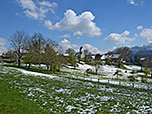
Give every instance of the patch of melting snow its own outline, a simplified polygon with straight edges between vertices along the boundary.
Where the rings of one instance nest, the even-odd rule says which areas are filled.
[[[15,69],[18,70],[23,73],[27,75],[33,75],[37,76],[35,75],[41,76],[45,76],[51,78],[58,77],[56,76],[50,75],[36,72],[28,71],[22,69],[16,68],[11,67],[11,69]]]
[[[71,94],[72,92],[72,90],[64,89],[60,88],[62,89],[56,90],[55,89],[56,92],[61,93],[62,91],[63,95],[65,93]]]
[[[40,92],[45,93],[46,93],[43,89],[39,88],[34,89],[38,91]]]
[[[61,92],[66,93],[64,92],[68,89],[62,89],[62,88],[58,90],[54,90],[59,93]]]
[[[65,108],[68,109],[68,112],[71,112],[72,109],[76,109],[78,107],[76,107],[69,105]]]
[[[27,90],[30,91],[38,91],[45,94],[46,93],[43,89],[39,88],[33,88],[31,87]]]
[[[47,104],[47,102],[45,102],[44,101],[43,106]]]
[[[111,98],[108,96],[104,96],[100,97],[101,101],[107,101]]]
[[[103,87],[105,88],[102,87],[98,89],[104,91],[105,91],[105,90],[109,92],[113,92],[114,88],[109,88]]]
[[[29,97],[32,96],[33,98],[34,95],[31,91],[28,95]]]

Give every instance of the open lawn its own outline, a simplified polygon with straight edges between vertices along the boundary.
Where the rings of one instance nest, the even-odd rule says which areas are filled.
[[[27,97],[23,94],[18,92],[20,91],[13,89],[11,85],[9,85],[9,81],[7,80],[3,80],[1,77],[0,80],[0,114],[38,114],[47,113],[42,109],[37,104],[30,100],[26,98]]]

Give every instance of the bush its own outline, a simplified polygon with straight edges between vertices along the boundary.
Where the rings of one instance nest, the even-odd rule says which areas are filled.
[[[127,69],[121,62],[120,64],[120,68],[126,70]]]
[[[128,76],[129,81],[136,81],[136,80],[134,76]]]
[[[143,83],[147,83],[147,80],[144,78],[142,78],[141,81]]]
[[[9,59],[4,59],[3,62],[10,63],[15,63],[17,61]]]
[[[134,74],[137,72],[134,70],[133,70],[129,73]]]
[[[95,75],[97,75],[97,73],[92,71],[88,72],[87,73]]]
[[[150,72],[147,67],[144,69],[144,73],[147,74],[145,75],[150,74]]]
[[[109,58],[107,58],[105,62],[105,64],[110,65],[111,65],[111,62]]]

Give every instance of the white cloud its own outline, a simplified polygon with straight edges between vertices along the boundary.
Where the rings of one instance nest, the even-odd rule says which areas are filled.
[[[55,14],[55,10],[54,12],[53,8],[57,7],[57,3],[53,2],[54,3],[51,3],[47,1],[43,1],[41,2],[37,1],[37,6],[35,2],[32,1],[34,0],[16,0],[17,2],[23,9],[24,10],[23,13],[25,13],[26,16],[30,18],[43,20],[46,16],[46,14],[50,11],[54,14]]]
[[[38,3],[41,4],[39,5],[50,7],[57,7],[58,5],[58,4],[54,2],[52,3],[51,3],[48,1],[43,1]]]
[[[65,39],[58,44],[62,47],[64,52],[69,48],[72,48],[71,42],[66,39]]]
[[[64,52],[69,48],[77,48],[77,49],[74,50],[77,52],[79,51],[78,47],[81,47],[79,46],[74,44],[70,44],[72,43],[66,39],[65,39],[58,44],[62,47]],[[102,51],[101,51],[97,48],[89,44],[82,44],[84,45],[80,45],[83,46],[83,49],[86,49],[93,54],[97,54],[98,53],[102,54],[104,52]]]
[[[51,24],[53,23],[49,20],[46,20],[44,24],[47,27],[51,30],[69,31],[71,31],[75,34],[73,35],[82,35],[91,37],[100,36],[102,34],[100,28],[96,26],[96,23],[92,22],[95,18],[91,12],[84,12],[80,15],[77,16],[75,12],[72,10],[67,10],[64,14],[64,18],[59,22],[58,22],[54,25]]]
[[[18,2],[20,6],[24,9],[28,9],[32,11],[34,11],[38,8],[37,7],[33,1],[31,0],[17,0],[17,4]]]
[[[86,49],[93,54],[97,54],[98,53],[103,54],[103,51],[101,51],[97,48],[89,44],[85,44],[84,43],[83,48]]]
[[[143,5],[144,4],[143,0],[128,0],[128,4],[135,5],[133,6]]]
[[[115,47],[113,47],[109,49],[105,49],[103,52],[102,50],[102,54],[105,54],[109,52],[113,51],[119,47],[113,46]]]
[[[4,46],[8,43],[7,42],[4,38],[0,38],[0,46]]]
[[[135,32],[134,37],[138,37],[138,34],[136,33]]]
[[[50,20],[46,20],[44,24],[44,26],[48,27],[51,31],[53,29],[53,25],[51,21]]]
[[[74,48],[78,48],[80,46],[73,44],[72,47]]]
[[[140,34],[141,37],[145,38],[149,41],[152,41],[152,28],[146,28],[142,30]]]
[[[77,39],[80,39],[80,37],[77,37]]]
[[[37,12],[33,12],[27,9],[26,11],[23,11],[27,17],[31,18],[38,19],[39,16]]]
[[[58,36],[58,37],[65,38],[71,38],[71,35],[69,34],[66,34],[62,35]]]
[[[137,26],[138,31],[139,30],[144,28],[140,25],[141,26]]]
[[[3,38],[0,38],[0,54],[1,54],[7,51],[7,48],[5,46],[7,45],[7,41]]]
[[[129,4],[135,5],[133,4],[135,4],[134,0],[128,0]]]
[[[3,53],[7,52],[7,48],[5,47],[0,47],[0,55]]]
[[[107,40],[118,45],[121,44],[127,44],[135,40],[134,38],[130,38],[126,36],[130,35],[130,32],[128,31],[126,31],[120,34],[116,33],[112,33],[103,40]]]

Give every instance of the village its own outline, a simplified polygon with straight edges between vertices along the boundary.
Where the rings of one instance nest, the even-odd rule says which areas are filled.
[[[152,114],[152,0],[0,0],[0,114]]]

